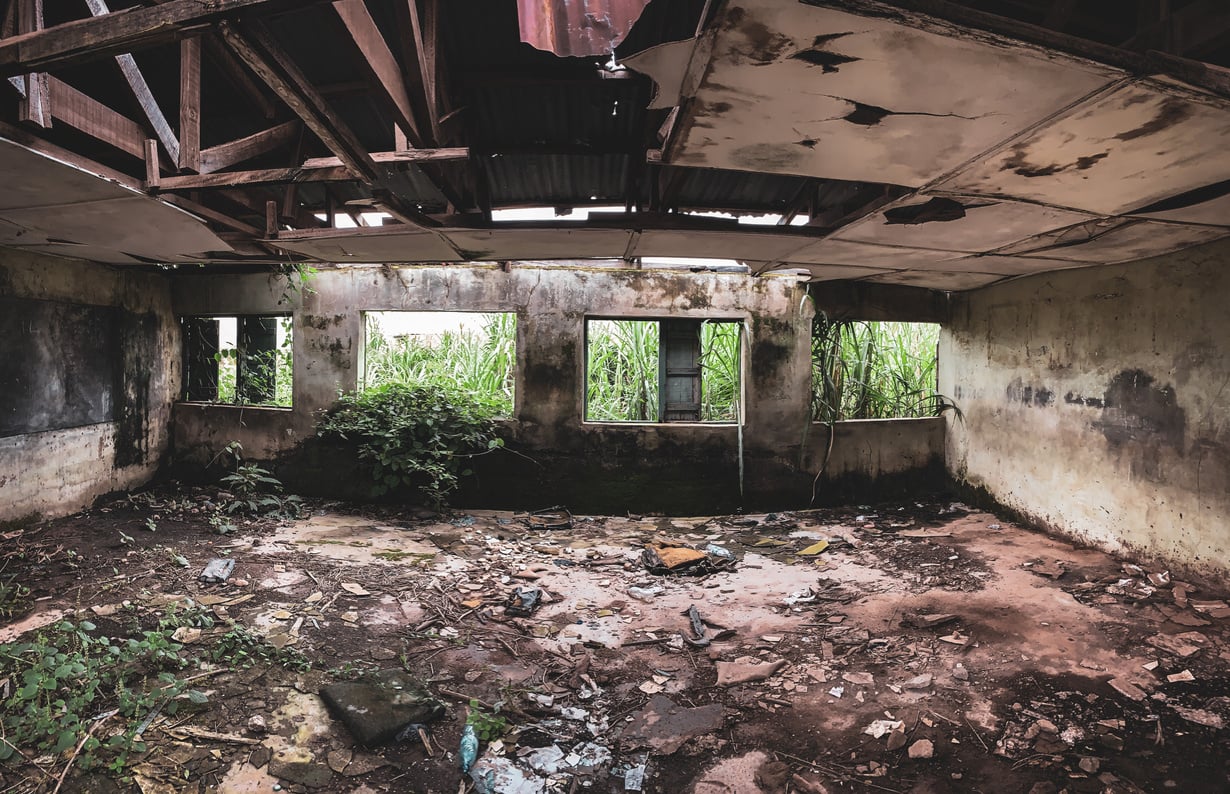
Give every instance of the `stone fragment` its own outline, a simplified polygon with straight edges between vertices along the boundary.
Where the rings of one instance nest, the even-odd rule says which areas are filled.
[[[1106,682],[1115,690],[1125,697],[1137,702],[1142,701],[1146,698],[1146,694],[1139,688],[1129,682],[1119,678],[1114,678]]]
[[[889,734],[886,746],[887,750],[891,751],[895,751],[905,746],[907,740],[904,728],[898,728]]]
[[[276,752],[269,763],[269,774],[282,780],[300,784],[309,788],[319,788],[328,785],[333,774],[327,765],[316,760],[313,754],[305,748],[297,747],[287,747]]]
[[[353,757],[353,751],[349,749],[338,749],[329,751],[327,755],[327,761],[328,765],[335,773],[342,774]]]
[[[657,755],[670,755],[691,738],[716,731],[721,728],[724,722],[723,708],[719,703],[693,708],[680,707],[664,695],[656,695],[641,709],[633,714],[619,741],[625,751],[648,747]]]
[[[776,673],[785,666],[786,662],[782,659],[775,662],[764,662],[751,657],[741,657],[732,662],[717,662],[717,685],[722,686],[730,686],[764,680]]]
[[[911,744],[908,750],[908,756],[912,759],[929,759],[933,757],[934,753],[934,747],[932,742],[927,739],[920,739]]]
[[[925,673],[902,682],[901,686],[906,689],[913,690],[924,690],[929,688],[932,684],[933,676],[929,673]]]
[[[1181,717],[1189,722],[1221,730],[1224,726],[1222,718],[1218,715],[1209,711],[1201,709],[1192,709],[1177,705],[1172,705],[1171,708]]]
[[[1079,766],[1081,770],[1089,774],[1096,774],[1100,768],[1100,760],[1093,757],[1084,757],[1079,761]]]
[[[874,678],[872,674],[864,672],[848,672],[842,674],[842,679],[851,684],[869,686],[874,685]]]
[[[444,705],[433,697],[405,673],[398,670],[385,670],[374,675],[370,681],[334,683],[321,690],[321,697],[331,710],[346,726],[357,741],[366,746],[374,746],[390,741],[406,726],[412,723],[426,723],[438,718],[444,714]]]
[[[261,715],[257,714],[250,717],[247,723],[247,728],[248,732],[257,735],[262,735],[266,733],[268,728],[265,718]]]

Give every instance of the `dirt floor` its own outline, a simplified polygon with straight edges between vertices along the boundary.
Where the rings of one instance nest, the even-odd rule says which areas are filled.
[[[474,512],[447,514],[314,503],[300,520],[238,522],[226,535],[211,527],[213,490],[168,490],[125,499],[77,516],[5,532],[0,667],[6,737],[21,736],[20,690],[56,713],[80,707],[81,723],[54,748],[28,739],[0,767],[3,791],[268,792],[645,792],[719,794],[762,792],[1194,792],[1230,790],[1230,639],[1223,596],[1024,529],[956,503],[911,504],[709,518],[617,517]],[[104,634],[125,669],[84,706],[72,697],[93,690],[72,656],[18,648],[68,625],[82,648]],[[388,706],[397,730],[418,705],[421,724],[367,748],[338,717],[363,730]],[[366,705],[329,709],[319,695],[325,687],[350,682],[365,693]],[[700,558],[667,573],[650,572],[643,551],[651,543],[687,544],[701,553],[661,546],[659,559]],[[469,775],[458,769],[466,721],[482,740]],[[213,558],[235,561],[226,583],[203,583],[197,577]],[[541,595],[528,617],[505,614],[516,589]],[[39,653],[59,663],[46,697],[40,695]],[[122,698],[143,686],[155,692],[134,705]]]

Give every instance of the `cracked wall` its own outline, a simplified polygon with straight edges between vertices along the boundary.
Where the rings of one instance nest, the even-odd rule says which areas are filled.
[[[101,265],[0,249],[0,445],[0,521],[69,514],[90,505],[98,496],[143,485],[156,473],[168,449],[171,401],[178,388],[179,362],[166,354],[178,347],[178,328],[171,313],[169,281],[161,276],[133,272],[123,273]]]
[[[488,506],[537,508],[560,503],[591,512],[662,510],[695,513],[752,505],[776,508],[806,504],[827,437],[826,431],[809,427],[808,408],[810,306],[802,301],[803,286],[794,278],[620,270],[516,266],[506,273],[498,267],[373,267],[323,270],[294,310],[294,408],[289,410],[180,403],[174,409],[175,460],[183,466],[204,465],[231,440],[240,440],[248,456],[279,460],[279,477],[307,492],[362,497],[365,483],[362,473],[345,470],[338,454],[312,439],[316,418],[340,393],[355,388],[360,370],[364,311],[448,311],[513,312],[517,315],[516,402],[513,419],[504,425],[510,444],[534,460],[501,453],[476,460],[479,477],[459,499]],[[587,316],[638,318],[689,317],[747,321],[749,360],[745,361],[744,500],[739,497],[739,429],[733,425],[596,423],[584,422],[584,324]],[[879,497],[942,485],[942,424],[937,420],[850,424],[840,430],[830,466],[821,482],[820,498],[827,503]],[[182,276],[175,278],[175,307],[181,315],[286,312],[277,278],[254,276]]]
[[[1230,290],[1230,244],[1221,242],[1133,264],[1039,275],[954,297],[951,323],[941,335],[941,391],[953,397],[964,412],[964,421],[949,419],[948,462],[954,476],[1039,524],[1087,543],[1167,564],[1188,575],[1230,580],[1230,349],[1230,320],[1224,305]]]

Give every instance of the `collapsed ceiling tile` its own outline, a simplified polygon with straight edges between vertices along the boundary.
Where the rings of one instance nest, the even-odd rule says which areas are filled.
[[[896,19],[865,16],[783,0],[748,0],[727,7],[718,22],[710,60],[693,59],[693,66],[704,70],[696,94],[676,127],[677,139],[669,151],[670,163],[921,186],[1119,78],[1120,73],[1110,68],[978,34],[942,35]]]
[[[914,286],[940,290],[958,291],[978,288],[1003,279],[1004,275],[972,272],[958,272],[910,270],[892,272],[870,277],[866,281]]]
[[[436,234],[404,226],[388,226],[368,229],[332,230],[328,233],[292,237],[285,233],[273,243],[279,248],[321,261],[348,263],[425,262],[449,262],[462,260],[458,253]]]
[[[451,229],[442,231],[466,259],[481,261],[560,258],[574,259],[617,258],[624,256],[632,232],[625,229],[544,227],[540,228],[514,228],[485,230]]]
[[[858,221],[835,233],[835,239],[918,248],[968,252],[989,251],[1050,230],[1096,219],[1090,215],[1031,204],[966,197],[935,197],[915,196],[898,202],[883,210]]]
[[[1050,123],[957,174],[942,185],[945,190],[1020,198],[1110,215],[1123,213],[1181,194],[1230,179],[1230,126],[1225,121],[1230,102],[1198,93],[1168,81],[1144,80],[1123,85],[1074,109],[1069,115]]]
[[[924,266],[962,256],[962,252],[906,248],[878,245],[863,242],[845,241],[831,238],[819,241],[792,253],[788,258],[790,262],[798,264],[841,264],[862,267],[880,267],[900,269]]]
[[[1134,211],[1133,215],[1187,223],[1230,226],[1230,179],[1222,182],[1209,185],[1146,206]]]
[[[1047,233],[996,252],[1000,254],[1027,254],[1033,257],[1089,263],[1110,264],[1138,260],[1205,243],[1230,235],[1230,229],[1207,226],[1191,226],[1161,222],[1112,220],[1076,226]]]
[[[888,270],[881,268],[870,268],[842,265],[821,265],[785,262],[775,267],[770,271],[784,271],[793,270],[804,271],[808,273],[811,281],[853,280],[888,272]]]
[[[655,85],[653,98],[648,105],[648,109],[667,109],[679,104],[681,94],[684,90],[684,82],[694,56],[707,59],[712,40],[711,35],[703,38],[664,43],[625,58],[620,62],[627,68],[651,76]]]

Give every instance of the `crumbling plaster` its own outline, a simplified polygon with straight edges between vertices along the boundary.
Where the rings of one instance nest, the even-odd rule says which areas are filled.
[[[155,274],[119,271],[98,264],[0,248],[0,297],[83,305],[119,307],[119,344],[99,366],[113,369],[117,384],[115,420],[0,438],[0,521],[21,519],[34,515],[48,517],[66,515],[88,506],[100,495],[141,486],[155,475],[169,447],[171,402],[179,387],[179,358],[160,355],[179,348],[179,331],[171,311],[169,279]],[[0,348],[31,344],[36,336],[52,329],[25,328],[26,337],[0,339]]]
[[[1071,537],[1110,550],[1159,560],[1189,575],[1230,579],[1230,347],[1230,318],[1224,305],[1230,292],[1230,244],[1219,242],[1137,263],[1032,276],[953,298],[951,323],[940,337],[940,388],[960,405],[965,418],[948,417],[947,461],[953,476],[1040,524]]]
[[[744,396],[744,484],[750,500],[805,500],[828,438],[824,427],[808,430],[802,469],[799,465],[808,413],[811,304],[803,299],[804,288],[795,278],[604,269],[567,269],[516,265],[506,272],[497,266],[373,266],[322,270],[294,308],[294,407],[288,410],[193,404],[175,405],[176,460],[201,466],[232,440],[240,440],[249,456],[267,459],[284,456],[312,437],[319,414],[359,381],[364,311],[508,311],[517,313],[516,415],[505,425],[510,442],[540,459],[540,467],[524,462],[490,471],[484,497],[502,501],[553,496],[584,504],[599,490],[628,500],[639,487],[647,500],[673,477],[697,499],[718,498],[738,506],[739,429],[734,425],[594,423],[584,421],[584,331],[586,317],[646,318],[691,317],[743,321],[746,329]],[[842,428],[827,475],[846,489],[854,481],[940,468],[942,440],[934,423]],[[282,280],[267,275],[186,275],[175,279],[175,309],[182,315],[286,312]],[[292,478],[311,466],[288,466]]]

